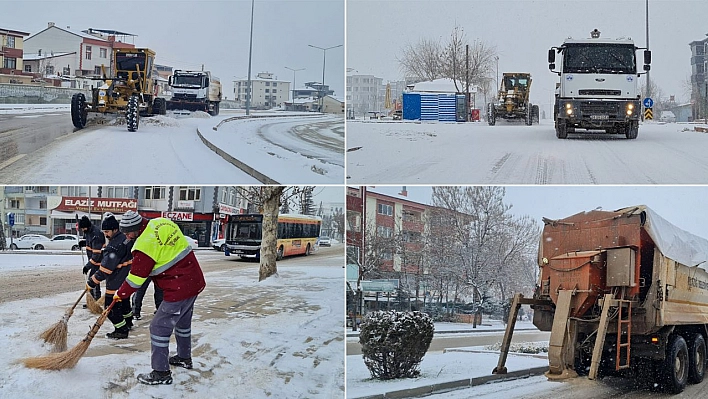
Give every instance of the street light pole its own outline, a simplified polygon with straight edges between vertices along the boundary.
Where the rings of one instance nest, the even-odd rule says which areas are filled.
[[[252,53],[253,31],[254,0],[252,0],[252,4],[250,30],[249,54],[248,77],[246,95],[246,116],[250,115],[250,109],[252,92],[251,88],[252,84],[251,77]]]
[[[499,71],[498,73],[499,65],[499,57],[497,56],[495,56],[496,64],[496,73],[495,77],[496,83],[496,90],[494,91],[498,91],[500,89],[499,82]]]
[[[342,46],[342,44],[325,48],[320,47],[309,44],[308,46],[322,50],[323,50],[323,64],[322,79],[320,91],[320,110],[318,111],[322,112],[323,110],[324,86],[326,59],[326,51],[330,49],[336,48]]]
[[[295,74],[297,71],[301,71],[306,69],[304,68],[294,69],[286,66],[285,68],[289,70],[293,71],[293,85],[292,94],[293,110],[295,110],[295,106],[294,102],[295,98]]]

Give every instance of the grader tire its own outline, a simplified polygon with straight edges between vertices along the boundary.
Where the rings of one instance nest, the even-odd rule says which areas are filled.
[[[86,106],[86,102],[85,97],[83,93],[77,93],[72,96],[71,105],[71,109],[72,123],[76,128],[81,129],[85,127],[87,118]]]
[[[139,111],[139,100],[138,96],[131,96],[129,100],[126,115],[126,119],[128,131],[133,132],[137,131],[139,126],[139,120],[140,116]]]

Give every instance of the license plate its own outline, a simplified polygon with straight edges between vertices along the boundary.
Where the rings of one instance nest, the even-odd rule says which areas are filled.
[[[609,116],[607,115],[590,115],[590,119],[599,120],[608,120],[609,118]]]
[[[234,250],[233,253],[237,254],[241,254],[245,252],[241,250]]]

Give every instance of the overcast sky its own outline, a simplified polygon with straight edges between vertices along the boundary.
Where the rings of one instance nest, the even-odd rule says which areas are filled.
[[[577,1],[537,0],[494,0],[441,1],[399,0],[376,1],[370,0],[347,0],[347,67],[352,68],[360,74],[371,74],[383,78],[384,82],[402,79],[403,75],[396,58],[401,56],[401,50],[408,43],[415,44],[422,38],[447,40],[456,24],[463,28],[470,43],[477,39],[497,48],[499,56],[499,72],[531,72],[533,81],[531,99],[533,103],[546,104],[550,103],[557,76],[548,70],[547,51],[553,46],[560,46],[566,37],[588,38],[591,30],[598,28],[606,38],[631,37],[640,48],[646,46],[645,0]],[[666,96],[673,94],[686,101],[690,99],[684,92],[683,83],[691,74],[689,42],[704,39],[708,29],[704,19],[708,13],[708,0],[649,0],[649,42],[653,57],[650,79],[658,85]],[[644,75],[638,82],[645,83]]]
[[[0,0],[0,27],[35,34],[46,28],[48,22],[53,22],[59,27],[80,31],[90,28],[121,31],[137,35],[134,42],[137,47],[148,47],[156,52],[156,63],[180,69],[199,70],[202,64],[222,81],[224,96],[233,100],[233,80],[247,79],[248,73],[251,0],[189,1],[119,1],[107,0],[71,1]],[[260,72],[272,72],[279,80],[293,81],[293,72],[285,68],[304,69],[295,73],[296,87],[303,87],[304,82],[322,80],[323,62],[323,51],[307,45],[325,48],[344,44],[344,0],[255,0],[253,34],[252,79]],[[337,97],[344,98],[344,46],[326,51],[325,84],[330,85]]]
[[[593,210],[599,207],[610,211],[636,205],[646,205],[668,221],[678,227],[704,238],[708,239],[708,212],[706,212],[706,198],[708,198],[708,186],[506,186],[505,203],[513,206],[511,212],[516,215],[528,215],[542,226],[542,218],[559,219],[581,212]],[[430,186],[406,186],[409,199],[416,202],[430,204],[432,191]],[[375,186],[367,189],[373,191],[391,195],[398,194],[403,186]]]

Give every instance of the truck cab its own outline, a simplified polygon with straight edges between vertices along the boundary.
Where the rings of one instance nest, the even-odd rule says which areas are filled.
[[[641,111],[640,94],[637,82],[642,73],[638,71],[636,53],[639,49],[630,38],[612,39],[600,39],[600,32],[596,28],[587,39],[568,39],[560,46],[551,48],[548,52],[549,69],[559,76],[554,109],[554,118],[557,137],[563,139],[580,129],[616,134],[623,134],[629,139],[636,139]],[[644,55],[644,71],[650,70],[651,52],[645,48]],[[556,55],[560,58],[556,66]]]

